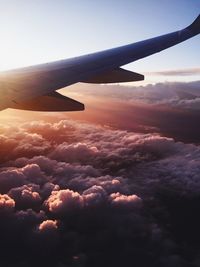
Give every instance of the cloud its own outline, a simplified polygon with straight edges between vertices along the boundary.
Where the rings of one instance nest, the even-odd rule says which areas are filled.
[[[111,201],[114,206],[120,206],[118,207],[123,206],[133,207],[137,206],[136,207],[141,205],[142,199],[135,195],[131,195],[129,196],[123,195],[118,192],[116,193],[114,193],[110,195],[110,197]]]
[[[6,194],[0,194],[0,212],[8,212],[13,211],[13,210],[15,206],[15,201],[10,197]]]
[[[1,193],[5,193],[7,192],[12,188],[20,186],[24,184],[25,182],[25,177],[23,173],[19,170],[15,169],[16,170],[10,170],[2,171],[0,175],[0,189]]]
[[[51,220],[46,220],[42,222],[39,226],[39,228],[38,226],[39,231],[44,232],[54,230],[58,228],[57,223],[57,221]]]
[[[83,143],[78,143],[72,144],[62,143],[62,144],[57,146],[50,156],[51,158],[59,160],[63,160],[69,162],[78,162],[91,157],[98,153],[98,149],[95,147],[94,146],[88,147],[88,145]]]
[[[50,147],[50,146],[49,142],[44,139],[41,135],[35,133],[33,134],[29,132],[24,132],[22,127],[21,129],[10,129],[10,131],[5,131],[5,135],[1,135],[0,138],[0,143],[2,148],[0,154],[0,160],[2,160],[6,161],[8,159],[8,155],[10,152],[9,158],[16,158],[22,155],[24,155],[28,157],[30,157],[36,154],[40,155],[46,152]],[[11,132],[14,131],[13,133]]]
[[[48,199],[47,198],[46,205],[50,212],[61,215],[61,216],[68,212],[68,211],[72,211],[72,212],[77,209],[80,209],[83,205],[83,200],[81,196],[78,192],[74,192],[71,190],[67,189],[65,190],[53,191]]]
[[[121,102],[126,102],[126,104],[135,103],[143,103],[156,105],[157,104],[163,104],[168,103],[179,100],[179,96],[176,92],[186,92],[190,94],[199,94],[200,90],[200,81],[186,82],[168,82],[162,83],[148,84],[144,86],[108,85],[88,85],[80,84],[69,87],[67,92],[72,98],[74,91],[79,94],[83,99],[79,100],[86,102],[86,112],[87,110],[87,101],[89,108],[93,108],[93,112],[96,112],[95,107],[98,104],[98,109],[106,107],[107,112],[111,111],[110,110],[110,106],[113,107],[114,101]]]
[[[187,76],[200,75],[200,68],[190,68],[188,69],[183,69],[171,70],[161,71],[153,72],[149,72],[146,74],[150,75],[154,75],[158,76],[156,75],[167,76]]]
[[[151,132],[158,133],[163,136],[171,137],[177,140],[185,142],[194,142],[199,143],[200,139],[198,133],[200,129],[196,122],[200,119],[199,107],[200,85],[200,81],[193,82],[169,82],[153,84],[149,84],[145,86],[99,85],[87,85],[81,84],[75,85],[67,90],[67,94],[71,97],[75,97],[75,93],[79,95],[79,100],[85,103],[86,109],[83,113],[73,113],[68,115],[70,118],[84,122],[86,121],[92,123],[104,125],[117,129],[127,130],[132,132],[153,133]]]
[[[27,123],[20,122],[15,131],[4,125],[1,129],[2,144],[6,153],[2,157],[1,162],[0,185],[0,231],[1,241],[0,248],[1,254],[0,265],[5,266],[19,266],[23,263],[26,267],[32,264],[40,266],[52,265],[57,266],[106,266],[109,261],[109,266],[130,266],[134,264],[140,267],[147,266],[198,266],[199,249],[200,237],[199,225],[200,221],[199,211],[199,203],[200,182],[199,178],[200,166],[200,149],[198,145],[175,142],[173,138],[168,138],[155,133],[139,133],[86,123],[79,123],[69,120],[52,122],[38,121]],[[40,144],[36,150],[29,135],[36,136],[36,144]],[[28,150],[24,149],[27,141]]]
[[[16,204],[16,207],[18,207],[18,209],[33,208],[39,206],[39,205],[41,202],[41,198],[39,192],[39,186],[38,186],[34,184],[33,185],[29,184],[30,185],[23,185],[22,187],[12,188],[8,193],[8,195],[14,199]]]

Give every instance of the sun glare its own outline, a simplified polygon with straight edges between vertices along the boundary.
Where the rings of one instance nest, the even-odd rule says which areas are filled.
[[[34,56],[34,54],[30,54],[28,50],[25,46],[21,46],[21,48],[19,43],[15,42],[16,39],[11,37],[10,36],[9,41],[7,37],[7,39],[6,43],[4,43],[1,45],[0,56],[1,61],[0,66],[0,71],[1,71],[18,68],[32,65],[42,63],[37,61]]]

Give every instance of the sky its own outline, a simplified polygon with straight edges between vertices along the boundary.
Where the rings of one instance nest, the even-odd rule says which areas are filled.
[[[47,0],[42,1],[8,0],[9,1],[0,0],[0,25],[1,46],[0,55],[1,61],[0,66],[0,70],[8,69],[52,61],[81,55],[138,41],[181,29],[189,25],[199,14],[200,4],[198,0],[189,1],[183,0],[176,0],[162,1],[154,0],[148,1],[144,0],[126,1],[97,1],[93,2],[88,0],[82,1],[67,1],[61,0],[55,1]],[[166,70],[191,68],[195,68],[199,67],[200,55],[198,52],[200,36],[194,38],[161,53],[128,65],[127,68],[133,70],[143,73]],[[163,81],[170,78],[165,76],[164,78],[160,77],[153,78],[154,81],[158,79]],[[196,74],[188,79],[197,79]],[[151,81],[152,77],[147,75],[147,80]]]
[[[199,36],[159,54],[134,63],[125,67],[146,74],[147,83],[100,85],[79,83],[60,90],[61,94],[71,97],[85,104],[85,111],[77,112],[38,112],[7,109],[0,112],[0,266],[13,267],[32,267],[36,266],[69,267],[135,266],[140,267],[200,267],[200,261],[200,127],[200,95]],[[200,2],[196,0],[190,1],[143,1],[24,1],[0,1],[0,30],[1,36],[0,69],[7,69],[71,57],[137,41],[179,29],[188,25],[200,12]]]

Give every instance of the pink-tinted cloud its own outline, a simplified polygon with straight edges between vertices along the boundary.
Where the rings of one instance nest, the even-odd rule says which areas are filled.
[[[142,201],[139,197],[135,195],[131,195],[127,196],[119,193],[119,192],[115,193],[112,193],[110,196],[111,201],[114,206],[120,206],[118,207],[122,206],[133,207],[141,206]]]
[[[47,198],[46,205],[50,212],[61,215],[65,215],[65,213],[79,209],[83,206],[83,200],[81,195],[77,192],[73,192],[72,190],[67,189],[65,190],[53,191],[48,199]]]
[[[164,76],[191,76],[198,75],[199,77],[200,73],[200,68],[190,68],[186,69],[182,69],[172,70],[160,71],[147,73],[150,75],[154,75],[159,76],[157,75]]]
[[[63,143],[59,145],[55,148],[55,149],[50,156],[51,158],[56,159],[61,161],[74,162],[85,161],[83,160],[91,157],[98,153],[98,149],[94,146],[88,146],[87,144],[83,143],[79,143],[71,144]]]
[[[44,230],[44,232],[47,231],[55,230],[59,227],[57,225],[57,221],[53,220],[46,220],[42,222],[39,226],[39,228],[38,226],[39,231],[43,232]]]
[[[15,203],[14,199],[13,199],[6,194],[0,194],[0,212],[8,212],[13,211],[14,207],[15,207]]]
[[[1,214],[0,227],[1,243],[0,247],[1,255],[0,262],[2,266],[14,263],[20,265],[21,261],[30,266],[33,262],[37,265],[57,264],[74,265],[103,266],[109,262],[115,266],[153,266],[194,265],[198,257],[198,249],[195,245],[200,242],[200,235],[199,228],[200,218],[198,214],[200,185],[199,175],[200,167],[200,149],[198,145],[181,143],[155,133],[143,134],[84,123],[80,124],[69,119],[56,122],[35,121],[30,123],[20,123],[14,132],[5,126],[1,128],[2,144],[5,153],[1,162],[0,185],[0,210]],[[186,258],[184,248],[188,251],[190,257]],[[37,143],[32,142],[32,138],[35,134]],[[8,258],[8,252],[13,254],[13,259]],[[29,147],[27,151],[24,147]]]

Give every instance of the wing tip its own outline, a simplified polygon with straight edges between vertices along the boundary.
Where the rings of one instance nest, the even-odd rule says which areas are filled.
[[[193,23],[188,26],[187,29],[189,29],[192,33],[196,34],[195,35],[200,33],[200,13],[197,18],[193,21]]]
[[[85,105],[83,103],[79,103],[81,104],[80,107],[80,111],[84,111],[85,109]]]

